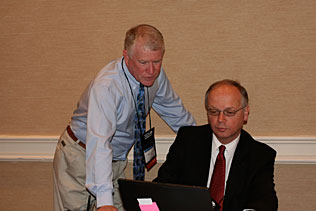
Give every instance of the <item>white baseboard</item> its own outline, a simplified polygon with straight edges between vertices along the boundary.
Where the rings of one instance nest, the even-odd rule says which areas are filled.
[[[0,136],[0,161],[52,161],[58,137],[52,136],[24,136],[18,137],[14,136]],[[316,164],[316,137],[254,137],[258,140],[269,145],[277,151],[276,163],[303,164]],[[159,162],[163,162],[174,139],[173,136],[156,137],[156,144],[158,160]],[[130,153],[128,157],[129,161],[133,159],[133,153]]]

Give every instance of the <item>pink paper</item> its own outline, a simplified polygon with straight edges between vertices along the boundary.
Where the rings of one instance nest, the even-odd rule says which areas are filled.
[[[139,205],[141,210],[142,211],[159,211],[159,209],[156,203],[157,202],[154,202],[150,205],[145,204],[147,205]]]

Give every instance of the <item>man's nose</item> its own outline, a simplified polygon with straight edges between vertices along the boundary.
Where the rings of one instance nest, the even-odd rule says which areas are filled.
[[[223,111],[221,111],[218,116],[218,121],[220,122],[224,122],[226,119],[224,114]]]
[[[154,67],[154,65],[151,61],[149,64],[148,62],[148,66],[147,71],[149,74],[153,74],[155,70]]]

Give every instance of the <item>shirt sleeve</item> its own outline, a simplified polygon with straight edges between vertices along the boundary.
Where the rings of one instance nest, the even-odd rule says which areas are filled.
[[[177,132],[181,126],[185,126],[196,125],[196,121],[188,110],[186,110],[180,97],[176,94],[171,85],[169,80],[166,75],[162,68],[160,75],[159,82],[159,87],[154,100],[152,107],[159,115],[170,127],[174,132]]]
[[[113,205],[113,201],[112,194],[113,190],[112,177],[112,149],[110,143],[116,129],[116,101],[118,100],[114,93],[109,90],[107,82],[98,83],[92,84],[90,92],[87,121],[86,158],[86,186],[90,192],[96,196],[97,202],[97,207],[108,205]]]

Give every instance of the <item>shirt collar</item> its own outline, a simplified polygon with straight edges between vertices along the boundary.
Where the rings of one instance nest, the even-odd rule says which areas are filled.
[[[228,144],[225,144],[227,145],[221,143],[217,138],[215,134],[213,132],[212,137],[212,154],[218,151],[220,146],[223,145],[226,147],[225,152],[229,153],[229,154],[233,155],[236,149],[238,143],[240,139],[240,135],[239,133],[238,137]]]

